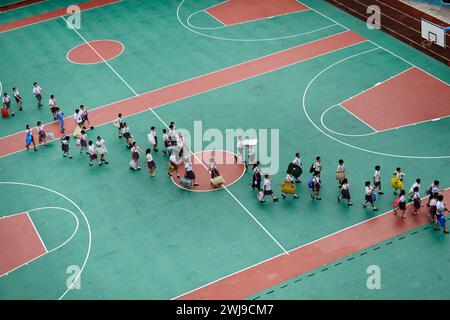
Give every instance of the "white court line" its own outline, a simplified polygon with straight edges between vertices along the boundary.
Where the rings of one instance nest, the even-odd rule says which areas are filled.
[[[396,78],[402,74],[407,72],[411,70],[416,67],[411,66],[413,67],[408,68],[401,72],[393,76],[392,76],[385,80],[376,84],[369,88],[365,90],[364,90],[357,94],[337,104],[340,105],[341,105],[348,101],[353,99],[374,89]]]
[[[31,212],[36,211],[48,209],[54,209],[58,210],[65,211],[72,214],[76,221],[76,227],[71,236],[68,238],[62,243],[56,247],[49,250],[48,251],[46,247],[46,252],[45,252],[26,262],[9,270],[7,273],[1,274],[0,273],[0,278],[8,275],[12,272],[37,260],[42,257],[51,253],[59,249],[64,246],[69,242],[70,242],[77,232],[79,228],[79,221],[77,217],[72,211],[65,208],[57,207],[40,207],[42,208],[37,208],[29,210],[27,214]],[[15,216],[26,213],[24,212],[25,213],[20,213],[9,215],[3,218],[3,219]],[[37,232],[36,228],[33,223],[33,225],[36,231]],[[31,221],[32,221],[29,215],[28,216]],[[41,238],[40,236],[38,232],[39,238]],[[42,238],[41,240],[44,245]]]
[[[40,234],[37,229],[28,212],[26,212],[26,214],[32,225],[42,244],[45,250],[45,254],[46,253],[48,252],[47,247],[46,247],[44,242],[43,241]]]
[[[39,21],[34,23],[28,24],[24,26],[19,27],[3,31],[0,31],[0,34],[27,27],[49,21],[57,19],[59,17],[54,17],[48,19]],[[103,7],[109,5],[117,3],[122,2],[122,0],[118,0],[117,2],[109,3],[98,6],[95,7],[82,10],[81,12],[87,11]],[[67,13],[66,15],[71,15],[71,13]]]
[[[234,195],[228,188],[224,186],[223,189],[227,191],[233,198],[251,217],[276,244],[282,249],[285,254],[289,254],[286,250],[275,238],[254,216]],[[135,95],[135,96],[139,97],[139,95],[117,72],[94,48],[92,48],[95,53],[99,56],[118,77]],[[159,116],[152,108],[150,110],[159,121],[168,129],[168,126]],[[80,33],[74,28],[72,28],[83,41],[89,44],[84,37],[82,37]],[[191,152],[203,166],[207,170],[209,169],[205,165],[195,154]],[[67,24],[72,25],[63,17],[61,17]]]
[[[63,198],[73,205],[80,212],[83,217],[87,227],[88,233],[88,247],[85,259],[81,267],[79,272],[74,279],[72,283],[64,292],[59,298],[58,300],[62,300],[69,290],[71,290],[83,272],[89,258],[90,253],[92,244],[92,234],[90,226],[89,221],[87,217],[80,207],[72,200],[66,196],[56,191],[49,188],[37,185],[27,183],[8,181],[9,182],[4,181],[0,181],[0,186],[1,184],[10,185],[18,185],[32,187],[44,190],[55,194]]]
[[[101,63],[102,61],[95,62],[91,63],[81,63],[73,61],[70,58],[69,60],[69,55],[72,51],[81,46],[85,44],[84,43],[80,43],[82,44],[77,45],[68,51],[66,55],[66,59],[70,62],[74,64],[83,65],[89,65]],[[105,41],[118,43],[120,44],[122,48],[120,52],[114,57],[107,60],[112,60],[120,56],[123,52],[125,48],[124,44],[121,42],[116,40],[104,39],[96,39],[98,40],[90,41],[93,43],[101,41]]]
[[[206,287],[223,280],[250,269],[267,262],[276,259],[284,254],[280,254],[264,260],[230,274],[208,283],[197,288],[184,293],[170,299],[171,300],[175,300],[182,297]],[[339,230],[327,235],[294,248],[289,250],[290,253],[320,241],[324,239],[328,238],[352,228],[354,228],[360,225],[368,222],[372,220],[377,219],[388,214],[392,213],[393,209],[380,214],[347,227]],[[428,196],[421,198],[421,201],[428,198]],[[447,188],[441,191],[446,191],[450,188]],[[412,205],[411,203],[407,205]]]
[[[355,115],[339,105],[334,105],[325,110],[321,115],[320,120],[323,127],[328,131],[337,135],[339,135],[349,137],[363,137],[373,135],[379,133],[379,131],[374,131],[369,133],[361,134],[351,134],[341,133],[333,130],[327,127],[324,122],[324,117],[327,112],[332,109],[337,107],[341,107],[341,109],[343,109],[353,116],[355,116]],[[357,119],[360,121],[361,121],[358,117]]]
[[[355,118],[364,124],[368,127],[372,129],[375,132],[373,133],[378,133],[378,130],[376,129],[372,126],[362,119],[360,118],[356,115],[351,112],[344,107],[342,105],[342,109],[343,109]]]
[[[198,31],[193,29],[188,26],[181,20],[180,15],[180,10],[185,0],[182,0],[176,11],[178,22],[185,28],[191,32],[198,34],[198,35],[213,39],[220,40],[228,41],[245,42],[253,42],[270,41],[286,39],[300,36],[313,33],[319,31],[335,26],[335,24],[326,26],[321,28],[306,32],[287,36],[271,38],[259,39],[243,39],[227,38],[209,35]]]

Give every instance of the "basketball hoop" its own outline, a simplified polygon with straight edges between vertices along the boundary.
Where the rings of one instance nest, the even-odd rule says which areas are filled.
[[[422,41],[422,45],[423,47],[428,49],[431,48],[432,44],[436,41],[434,41],[430,39],[426,39]]]

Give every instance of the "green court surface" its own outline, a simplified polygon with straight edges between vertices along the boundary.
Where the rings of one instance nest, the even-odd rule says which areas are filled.
[[[282,253],[282,249],[268,234],[272,235],[284,249],[290,250],[390,210],[394,198],[389,183],[392,171],[399,165],[406,174],[405,181],[407,188],[420,176],[425,187],[438,178],[442,190],[447,189],[450,176],[450,117],[361,137],[347,136],[370,133],[371,129],[340,107],[327,109],[408,69],[411,63],[447,83],[450,79],[448,67],[378,30],[368,30],[364,23],[323,1],[307,0],[301,2],[315,9],[224,28],[188,30],[181,22],[204,28],[221,27],[218,22],[201,10],[223,1],[123,0],[81,13],[81,34],[87,41],[106,39],[120,41],[125,47],[123,54],[108,62],[128,86],[104,63],[89,65],[72,64],[66,58],[67,51],[84,41],[59,18],[0,34],[0,46],[4,59],[0,59],[0,79],[3,89],[11,95],[12,87],[17,85],[24,98],[24,111],[0,121],[0,136],[4,137],[24,130],[26,124],[53,121],[47,105],[50,94],[54,94],[67,117],[81,104],[87,105],[90,111],[107,104],[134,96],[129,87],[140,94],[342,32],[347,28],[370,40],[267,73],[156,108],[137,114],[126,118],[141,148],[148,148],[147,134],[153,125],[162,139],[163,121],[194,132],[194,121],[202,121],[203,129],[256,129],[279,130],[279,143],[269,143],[272,154],[279,151],[279,166],[272,178],[277,194],[287,166],[298,150],[302,152],[304,170],[303,183],[298,186],[300,199],[260,204],[251,188],[251,171],[226,190],[202,193],[185,191],[175,186],[166,173],[167,156],[154,153],[157,177],[150,177],[145,169],[135,172],[129,169],[130,152],[109,122],[88,132],[89,140],[101,136],[107,143],[109,165],[89,167],[87,155],[80,155],[73,138],[71,144],[72,159],[62,158],[59,140],[40,147],[38,152],[24,151],[0,157],[0,217],[43,207],[29,214],[48,250],[57,249],[0,278],[0,299],[170,299]],[[380,249],[368,248],[365,255],[355,254],[355,260],[342,259],[342,265],[331,264],[326,271],[315,270],[274,287],[253,295],[247,299],[427,299],[450,298],[447,276],[450,264],[449,236],[419,227],[416,234],[379,243]],[[381,165],[386,194],[377,202],[378,212],[362,208],[364,181],[371,180],[375,164]],[[335,168],[340,157],[344,159],[350,177],[353,208],[337,203]],[[67,6],[71,1],[49,1],[2,14],[0,24]],[[324,163],[322,201],[312,201],[307,185],[309,165],[318,154]],[[366,267],[379,265],[382,273],[382,290],[368,290]],[[67,290],[70,265],[82,268],[79,289]],[[42,110],[37,109],[31,89],[35,80],[45,89]],[[345,135],[332,134],[321,125],[321,116],[327,128]]]

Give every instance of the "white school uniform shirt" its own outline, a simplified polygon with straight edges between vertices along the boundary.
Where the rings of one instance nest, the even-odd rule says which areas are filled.
[[[322,164],[317,161],[315,161],[313,167],[316,172],[320,172],[322,168]]]
[[[341,186],[341,190],[349,190],[349,185],[350,184],[346,183]]]
[[[56,107],[56,100],[54,97],[53,99],[49,99],[49,106],[52,107]]]
[[[125,126],[127,127],[123,127],[122,130],[122,134],[129,133],[129,126]]]
[[[185,163],[185,170],[188,171],[192,171],[192,164],[190,162],[186,162],[188,163]]]
[[[269,191],[273,190],[272,189],[272,184],[270,180],[270,179],[265,178],[264,181],[264,190]]]
[[[177,142],[177,147],[181,149],[182,148],[184,147],[184,137],[178,137]]]
[[[365,189],[365,193],[366,195],[370,195],[372,194],[373,190],[372,186],[366,186]]]
[[[96,152],[94,144],[88,146],[89,152],[91,155],[97,154],[96,153]]]
[[[445,205],[444,204],[442,201],[437,201],[436,204],[436,210],[439,215],[442,215],[445,209]]]
[[[43,124],[37,127],[38,132],[43,132],[44,130],[44,125]]]
[[[32,128],[26,130],[26,135],[33,135],[33,133]]]
[[[39,86],[34,86],[33,89],[33,94],[40,94],[42,90],[42,88],[38,85]]]
[[[374,177],[374,181],[376,182],[380,182],[381,178],[381,172],[379,170],[375,170]]]
[[[98,140],[96,141],[96,145],[98,148],[103,147],[105,146],[105,142],[104,139],[100,139],[102,140]]]
[[[135,153],[140,151],[142,150],[138,147],[140,146],[135,145],[137,146],[135,146],[130,149],[131,153]]]
[[[292,164],[294,164],[298,166],[301,166],[302,165],[301,158],[302,157],[295,157],[295,158],[292,162]]]
[[[413,199],[421,200],[420,199],[420,192],[414,192]]]
[[[431,190],[431,194],[438,193],[439,193],[440,190],[439,189],[436,185],[433,184],[430,186]]]
[[[437,203],[437,200],[433,198],[432,200],[431,198],[429,205],[430,203],[430,207],[434,207],[433,206],[435,207]]]
[[[17,89],[12,91],[14,92],[13,93],[14,97],[21,99],[19,90]]]
[[[169,161],[171,161],[171,162],[176,164],[177,163],[177,159],[175,155],[173,154],[169,157]]]
[[[84,134],[80,135],[80,140],[86,141],[87,139],[87,134]]]
[[[416,182],[411,186],[411,187],[409,191],[409,193],[413,193],[414,192],[414,188],[417,187],[419,187],[419,191],[420,189],[420,184]]]
[[[74,113],[74,120],[75,120],[77,124],[82,122],[81,112],[77,112],[79,113]]]
[[[287,175],[285,179],[285,181],[289,182],[293,182],[294,181],[294,177],[292,175],[288,174]]]
[[[157,134],[156,131],[152,130],[151,129],[150,133],[152,136],[156,138]]]
[[[7,103],[10,102],[10,97],[11,96],[7,95],[2,97],[2,101],[3,103]]]
[[[406,197],[407,196],[404,195],[400,196],[399,202],[406,202]]]
[[[147,162],[149,162],[153,161],[153,158],[151,153],[147,153],[149,154],[146,154],[146,158]]]
[[[165,133],[164,132],[163,137],[164,141],[170,141],[170,139],[169,134]]]
[[[344,165],[338,165],[337,168],[336,172],[345,172],[346,171]]]

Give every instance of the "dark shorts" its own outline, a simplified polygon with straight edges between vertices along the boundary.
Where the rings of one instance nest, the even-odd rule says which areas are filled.
[[[80,140],[80,143],[81,147],[86,148],[87,146],[87,141],[85,140]]]
[[[264,190],[264,195],[272,195],[273,193],[273,191],[271,190]]]
[[[421,201],[416,199],[414,199],[414,208],[419,209],[421,208]]]
[[[402,210],[406,210],[406,202],[400,202],[399,205],[399,209]]]
[[[156,168],[156,165],[154,161],[153,160],[148,162],[148,166],[151,170],[152,169]]]
[[[132,158],[134,161],[138,161],[139,159],[139,153],[137,152],[133,152],[132,154]]]
[[[90,161],[91,161],[95,159],[97,159],[97,154],[90,154]]]
[[[317,191],[316,192],[320,191],[321,186],[319,186],[321,185],[317,183],[313,183],[313,191]]]
[[[367,195],[366,193],[365,197],[365,201],[368,202],[373,203],[373,200],[372,195]]]
[[[433,218],[436,216],[436,206],[431,206],[429,210],[430,214]]]
[[[69,145],[62,144],[62,151],[64,152],[68,152],[69,150]]]
[[[194,180],[196,177],[194,172],[192,171],[186,171],[185,177],[191,180]]]
[[[380,186],[381,186],[381,181],[376,182],[374,183],[374,187],[376,188]]]
[[[34,96],[38,99],[37,100],[41,101],[39,100],[42,100],[42,98],[41,94],[37,94]]]
[[[50,109],[52,113],[56,113],[57,109],[57,107],[50,107]]]
[[[350,200],[348,199],[352,198],[350,196],[350,194],[348,190],[343,190],[341,193],[343,198],[346,199]]]

